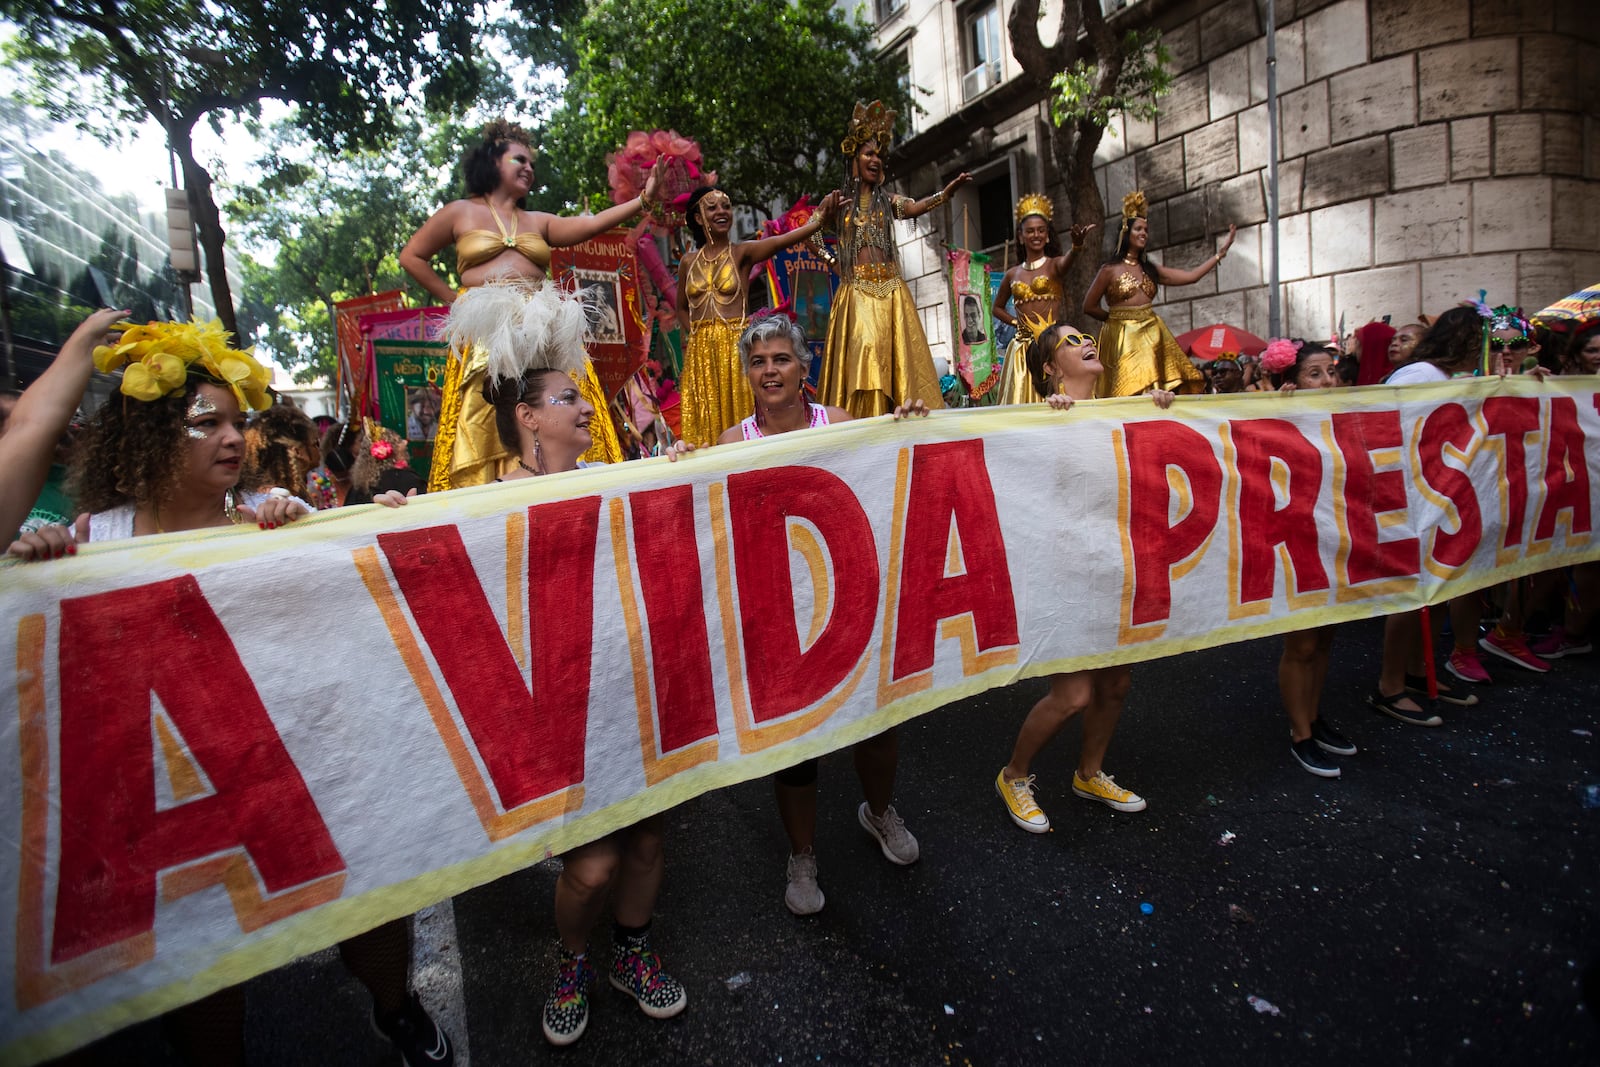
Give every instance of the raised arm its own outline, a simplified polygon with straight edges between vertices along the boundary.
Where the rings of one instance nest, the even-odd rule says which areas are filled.
[[[18,399],[0,441],[0,513],[0,544],[10,544],[38,496],[47,477],[55,447],[81,400],[93,367],[93,348],[103,341],[111,324],[129,314],[128,310],[104,309],[89,316],[71,335],[47,370]]]
[[[1085,315],[1103,322],[1108,320],[1108,313],[1102,306],[1102,301],[1111,277],[1112,269],[1104,265],[1099,271],[1085,297],[1082,310]]]
[[[455,224],[462,201],[454,201],[433,214],[409,239],[398,255],[399,262],[403,269],[439,302],[448,305],[456,298],[456,291],[432,268],[431,259],[454,241]]]
[[[538,213],[535,218],[542,224],[543,235],[552,247],[568,247],[579,244],[626,222],[643,211],[647,201],[655,201],[663,164],[659,158],[650,171],[641,195],[597,214],[567,217]]]
[[[905,198],[896,198],[896,216],[907,220],[917,218],[945,202],[956,189],[972,180],[972,176],[966,172],[961,172],[937,194],[915,201]]]
[[[763,239],[741,242],[737,247],[740,262],[745,269],[754,264],[763,262],[783,249],[805,241],[820,231],[825,221],[837,207],[842,197],[841,193],[835,190],[822,199],[805,224],[787,232]]]
[[[1234,240],[1237,226],[1230,224],[1228,235],[1217,252],[1202,263],[1200,267],[1189,270],[1181,270],[1164,266],[1160,268],[1158,282],[1168,286],[1179,286],[1193,284],[1217,267],[1226,256]]]
[[[1071,245],[1067,252],[1063,255],[1053,259],[1050,266],[1051,272],[1059,278],[1064,278],[1071,265],[1079,252],[1083,249],[1085,240],[1088,234],[1098,227],[1095,223],[1087,225],[1073,226],[1070,231]]]

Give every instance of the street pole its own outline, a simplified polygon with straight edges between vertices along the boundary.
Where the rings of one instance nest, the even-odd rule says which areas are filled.
[[[1267,193],[1268,209],[1268,220],[1271,248],[1269,263],[1269,338],[1282,336],[1282,315],[1280,289],[1278,136],[1279,131],[1277,92],[1275,32],[1275,0],[1265,0],[1266,36],[1266,65],[1269,138],[1269,172]]]

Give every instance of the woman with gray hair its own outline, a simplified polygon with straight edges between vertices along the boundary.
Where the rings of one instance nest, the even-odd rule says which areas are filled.
[[[746,441],[853,420],[853,416],[843,409],[809,402],[803,389],[812,355],[799,324],[782,314],[769,312],[751,321],[738,340],[739,355],[754,398],[754,413],[719,436],[718,445]],[[815,851],[817,759],[809,759],[774,775],[776,802],[792,849],[787,865],[786,905],[797,916],[819,912],[826,901],[818,883]],[[854,766],[866,800],[858,808],[858,822],[878,843],[886,859],[907,866],[920,858],[919,845],[891,804],[898,759],[896,734],[893,729],[853,745]],[[929,414],[920,398],[895,408],[894,419]]]

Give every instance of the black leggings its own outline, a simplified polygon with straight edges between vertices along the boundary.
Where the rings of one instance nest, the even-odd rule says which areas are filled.
[[[815,783],[818,775],[818,759],[811,758],[777,772],[772,776],[779,784],[789,787],[805,787]]]

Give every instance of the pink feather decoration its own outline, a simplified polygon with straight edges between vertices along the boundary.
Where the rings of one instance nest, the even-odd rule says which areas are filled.
[[[1270,341],[1261,355],[1261,367],[1266,371],[1273,374],[1279,374],[1293,366],[1297,360],[1301,345],[1291,340],[1279,338]]]
[[[659,159],[666,159],[661,187],[658,191],[669,218],[653,220],[669,228],[681,226],[688,197],[696,186],[716,184],[716,173],[704,170],[701,150],[696,142],[671,130],[657,130],[650,133],[632,130],[621,148],[607,157],[609,186],[613,203],[622,204],[642,194],[649,171]]]

